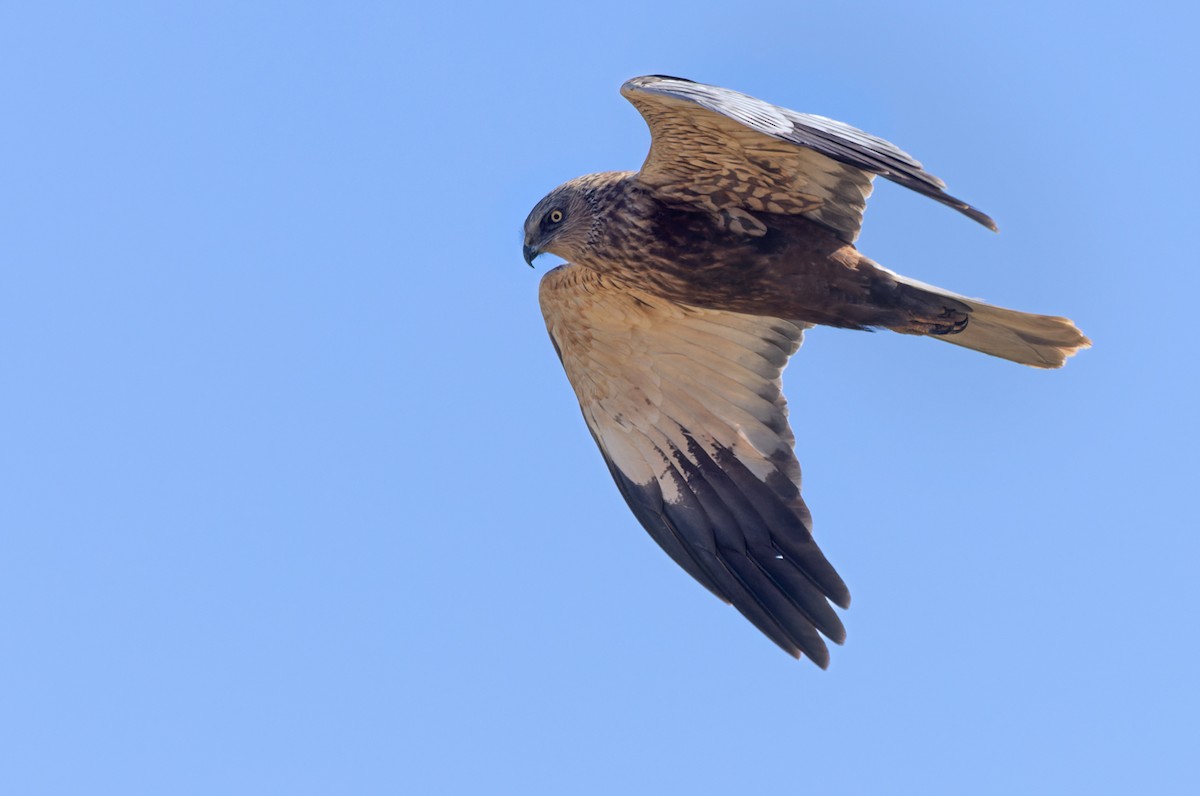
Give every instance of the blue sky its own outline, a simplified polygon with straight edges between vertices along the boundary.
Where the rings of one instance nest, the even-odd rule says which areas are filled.
[[[398,4],[27,4],[0,9],[0,352],[5,376],[0,413],[0,791],[16,794],[637,793],[1189,793],[1195,786],[1197,607],[1195,294],[1195,13],[1178,4],[789,4],[524,4],[520,9]],[[817,536],[855,595],[829,672],[790,659],[673,565],[635,523],[605,471],[542,327],[534,273],[521,262],[520,222],[548,189],[583,172],[639,167],[649,139],[640,117],[617,93],[621,81],[640,73],[674,73],[846,121],[894,141],[1000,223],[1000,236],[895,185],[876,189],[859,248],[898,272],[1012,307],[1072,316],[1096,343],[1058,372],[1035,371],[920,338],[816,329],[784,377]]]

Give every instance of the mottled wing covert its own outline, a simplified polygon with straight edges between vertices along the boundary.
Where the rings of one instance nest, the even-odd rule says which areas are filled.
[[[856,240],[874,175],[879,175],[934,199],[995,230],[995,223],[986,215],[944,191],[944,182],[923,170],[920,163],[891,143],[845,124],[824,117],[792,111],[731,90],[666,76],[648,76],[631,79],[622,86],[622,94],[633,103],[649,124],[653,143],[638,178],[664,199],[693,204],[724,217],[732,229],[760,235],[764,226],[754,218],[754,212],[802,214],[836,231],[847,243]]]
[[[840,644],[845,637],[843,625],[828,601],[847,607],[849,591],[812,539],[810,515],[800,495],[800,474],[779,377],[789,357],[800,345],[803,327],[780,319],[700,309],[671,303],[580,266],[568,265],[551,270],[541,282],[540,300],[547,327],[589,427],[622,494],[643,526],[671,557],[704,586],[735,607],[784,650],[798,657],[802,652],[824,668],[830,659],[821,634]]]

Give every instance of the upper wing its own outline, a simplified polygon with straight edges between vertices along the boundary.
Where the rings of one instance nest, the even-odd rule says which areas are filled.
[[[856,240],[874,174],[878,174],[947,205],[995,231],[996,226],[990,217],[943,191],[944,182],[923,170],[920,163],[891,143],[845,124],[816,115],[798,113],[731,90],[664,76],[648,76],[631,79],[622,86],[622,94],[634,104],[650,126],[652,140],[650,152],[638,178],[665,198],[699,204],[709,210],[731,215],[730,222],[754,234],[755,220],[739,210],[805,215],[836,231],[847,243]]]
[[[789,357],[800,345],[803,328],[785,320],[694,308],[671,303],[575,264],[552,269],[541,281],[540,302],[552,340],[579,399],[585,419],[621,491],[638,519],[660,546],[693,577],[735,607],[783,649],[796,656],[803,652],[824,668],[830,656],[820,633],[841,644],[845,628],[826,599],[846,608],[850,593],[812,539],[810,515],[800,495],[800,474],[779,377]]]

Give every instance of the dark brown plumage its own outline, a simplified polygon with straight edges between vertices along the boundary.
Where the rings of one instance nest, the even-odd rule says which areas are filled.
[[[856,329],[878,327],[936,338],[1034,367],[1056,367],[1089,342],[1068,319],[1000,309],[898,276],[860,254],[854,246],[873,176],[881,175],[948,205],[994,230],[992,219],[943,191],[944,185],[908,155],[882,140],[837,122],[776,107],[739,93],[674,78],[654,76],[632,79],[621,89],[651,126],[652,149],[641,171],[593,174],[564,183],[537,204],[525,223],[525,259],[547,250],[569,261],[543,278],[541,300],[547,326],[587,421],[620,489],[644,528],[689,574],[740,611],[787,652],[829,664],[822,635],[840,644],[845,632],[827,600],[846,608],[850,593],[813,541],[779,377],[807,326],[819,324]]]

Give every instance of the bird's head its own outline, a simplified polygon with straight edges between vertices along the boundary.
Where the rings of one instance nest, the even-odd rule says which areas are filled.
[[[579,178],[559,186],[537,203],[524,223],[524,259],[532,266],[534,258],[544,252],[550,252],[570,262],[577,262],[584,258],[596,220],[596,213],[585,178]]]

